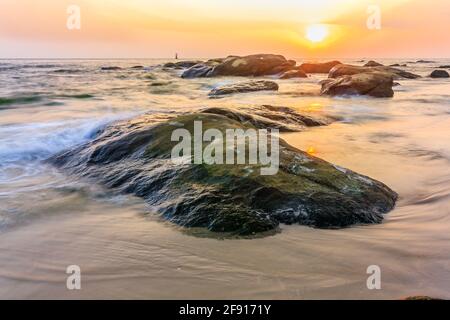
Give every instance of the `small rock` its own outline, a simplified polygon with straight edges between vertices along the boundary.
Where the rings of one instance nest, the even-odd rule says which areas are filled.
[[[262,80],[256,81],[249,81],[243,82],[227,85],[221,86],[214,89],[209,93],[209,96],[217,96],[231,94],[236,93],[240,93],[269,90],[272,91],[277,91],[279,87],[277,83],[272,81]]]
[[[116,66],[108,66],[104,67],[101,67],[101,70],[106,71],[111,71],[120,70],[123,68]]]
[[[366,67],[375,67],[382,66],[384,65],[375,61],[372,60],[368,62],[363,66]]]
[[[450,76],[448,72],[444,70],[435,70],[431,73],[430,77],[433,78],[449,78]]]
[[[294,70],[290,70],[283,73],[279,78],[282,79],[301,78],[307,78],[307,75],[303,70],[299,69],[295,70],[294,68]]]
[[[191,67],[200,63],[202,63],[202,61],[180,61],[178,62],[170,62],[163,65],[164,68],[183,69],[186,69]]]

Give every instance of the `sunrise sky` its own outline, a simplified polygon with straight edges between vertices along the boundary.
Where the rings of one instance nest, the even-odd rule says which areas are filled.
[[[293,58],[354,58],[358,57],[401,58],[425,57],[430,58],[450,58],[450,0],[271,0],[70,0],[0,0],[0,58],[158,58],[173,57],[176,51],[181,58],[196,57],[201,58],[223,56],[230,54],[277,53]],[[369,30],[366,25],[368,16],[367,9],[370,4],[379,4],[382,13],[381,30]],[[68,15],[66,11],[70,4],[78,5],[81,10],[81,30],[68,30],[66,26]],[[319,24],[319,28],[310,28]]]

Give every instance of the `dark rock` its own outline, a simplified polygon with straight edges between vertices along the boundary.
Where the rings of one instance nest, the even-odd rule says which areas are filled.
[[[413,79],[420,78],[420,76],[412,73],[408,72],[395,68],[383,66],[375,67],[365,67],[342,64],[335,66],[331,71],[330,69],[329,78],[337,78],[346,75],[353,75],[362,73],[379,72],[385,73],[389,74],[394,77],[394,79],[404,78],[409,79]]]
[[[365,64],[364,63],[364,67],[375,67],[382,66],[384,65],[375,61],[372,60],[370,61]]]
[[[145,67],[141,65],[135,65],[137,66],[132,66],[131,69],[142,69]]]
[[[202,121],[203,129],[214,128],[223,133],[228,129],[256,129],[249,123],[243,123],[220,114],[206,113],[184,114],[165,121],[152,115],[145,115],[133,120],[113,124],[102,131],[93,141],[54,156],[48,161],[71,174],[88,178],[116,191],[133,194],[144,199],[153,209],[169,221],[185,227],[200,227],[216,232],[226,232],[226,235],[252,235],[263,232],[276,230],[279,223],[294,223],[321,228],[339,228],[358,224],[381,223],[383,215],[393,208],[397,197],[396,193],[383,184],[370,178],[331,164],[292,147],[280,140],[280,166],[277,174],[269,176],[260,174],[261,164],[194,164],[189,161],[178,165],[171,161],[171,150],[179,142],[172,142],[171,137],[174,129],[183,128],[193,132],[194,121]]]
[[[101,67],[101,70],[106,71],[113,71],[120,70],[123,68],[116,66],[108,66],[104,67]]]
[[[279,87],[277,83],[272,81],[262,80],[256,81],[249,81],[236,83],[228,85],[224,85],[216,88],[210,91],[209,96],[218,96],[232,94],[237,93],[241,93],[259,91],[277,91]]]
[[[434,61],[426,60],[419,60],[415,62],[418,63],[422,63],[427,64],[434,63]]]
[[[446,69],[450,68],[450,65],[443,65],[438,68],[440,69]]]
[[[449,78],[450,76],[448,72],[444,70],[435,70],[431,73],[430,77],[433,78]]]
[[[306,73],[329,73],[331,69],[337,65],[343,64],[341,62],[337,61],[329,61],[331,62],[319,63],[304,63],[300,65],[300,68]]]
[[[407,67],[407,64],[399,64],[398,63],[390,65],[390,67]]]
[[[348,76],[342,76],[333,80],[329,79],[322,82],[321,94],[326,95],[367,95],[375,97],[393,97],[394,93],[392,89],[393,85],[393,77],[389,74],[378,72],[372,72],[368,73],[360,73]]]
[[[307,78],[307,75],[303,70],[299,69],[294,69],[285,72],[278,78],[283,79],[300,78]]]
[[[195,65],[183,72],[184,73],[180,76],[183,78],[188,78],[186,79],[193,78],[204,77],[208,77],[212,70],[212,67],[207,65],[201,64],[197,64],[199,65]]]

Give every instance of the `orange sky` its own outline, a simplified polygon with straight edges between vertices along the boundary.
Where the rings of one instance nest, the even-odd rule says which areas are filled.
[[[24,57],[47,58],[139,58],[172,57],[176,51],[182,57],[213,57],[231,54],[268,53],[280,53],[292,58],[343,58],[370,57],[429,58],[450,57],[450,0],[444,0],[264,0],[101,0],[0,0],[0,58],[20,58]],[[329,36],[321,43],[315,45],[305,38],[305,29],[312,24],[324,24],[329,30]],[[369,4],[380,4],[382,15],[382,30],[370,30],[365,26],[368,15],[366,11]],[[81,12],[81,30],[70,31],[66,28],[67,8],[71,4],[79,5]]]

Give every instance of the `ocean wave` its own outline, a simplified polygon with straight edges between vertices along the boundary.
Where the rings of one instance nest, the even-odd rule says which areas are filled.
[[[129,117],[129,114],[121,114],[94,120],[90,119],[59,121],[47,123],[35,123],[4,126],[0,128],[0,163],[3,164],[18,161],[31,161],[42,160],[62,150],[86,141],[93,138],[103,127],[112,122]]]

